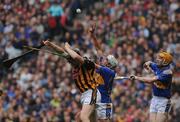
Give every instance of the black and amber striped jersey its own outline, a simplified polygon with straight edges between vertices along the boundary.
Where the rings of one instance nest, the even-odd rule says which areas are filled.
[[[97,84],[95,76],[96,73],[95,68],[95,64],[91,61],[86,58],[84,58],[84,63],[81,65],[77,67],[74,67],[72,71],[73,78],[75,81],[76,86],[77,86],[82,93],[89,89],[94,89],[98,86],[98,82]]]

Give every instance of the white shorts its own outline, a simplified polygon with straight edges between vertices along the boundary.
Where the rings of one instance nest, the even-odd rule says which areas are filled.
[[[81,102],[82,106],[84,104],[92,105],[90,104],[95,104],[99,102],[100,102],[101,98],[101,97],[100,93],[98,89],[92,90],[94,89],[90,89],[88,90],[83,93],[82,92],[81,98]]]
[[[100,119],[111,119],[112,117],[112,110],[113,106],[112,103],[97,103],[96,106],[97,118]]]
[[[150,109],[150,113],[168,113],[170,111],[171,105],[171,100],[166,98],[162,97],[153,96],[152,101],[151,99]]]

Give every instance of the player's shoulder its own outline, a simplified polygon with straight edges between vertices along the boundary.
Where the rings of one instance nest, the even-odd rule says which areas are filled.
[[[110,68],[106,66],[100,66],[101,70],[103,70],[109,72],[113,72],[115,71]]]
[[[108,67],[104,66],[100,66],[99,71],[101,73],[107,75],[107,74],[111,75],[115,75],[115,71],[113,70]]]

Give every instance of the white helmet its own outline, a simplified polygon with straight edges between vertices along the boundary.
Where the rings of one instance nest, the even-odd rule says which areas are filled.
[[[108,55],[107,58],[108,62],[111,66],[111,68],[113,68],[117,66],[118,64],[118,62],[116,58],[112,55]]]

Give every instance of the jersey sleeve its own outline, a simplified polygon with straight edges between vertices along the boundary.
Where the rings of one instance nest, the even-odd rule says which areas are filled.
[[[101,66],[98,70],[98,73],[100,73],[100,75],[104,76],[109,75],[115,77],[115,72],[112,70],[110,68]]]
[[[149,66],[150,66],[150,67],[153,71],[157,71],[156,70],[157,65],[153,62],[151,62]]]

